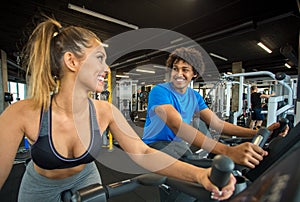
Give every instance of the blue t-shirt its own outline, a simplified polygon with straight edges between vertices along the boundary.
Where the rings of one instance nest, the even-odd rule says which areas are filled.
[[[190,124],[195,113],[207,108],[207,106],[204,101],[202,97],[199,93],[189,87],[184,94],[179,93],[172,88],[172,84],[168,82],[169,83],[158,84],[151,89],[148,99],[148,106],[146,120],[144,128],[144,133],[142,139],[146,144],[149,144],[158,141],[171,141],[173,140],[178,141],[182,140],[177,137],[169,127],[165,123],[154,111],[155,107],[160,105],[167,104],[171,104],[180,114],[184,122]]]

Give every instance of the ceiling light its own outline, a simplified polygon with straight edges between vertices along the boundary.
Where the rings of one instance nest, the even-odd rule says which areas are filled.
[[[77,11],[95,17],[108,21],[121,25],[134,29],[138,29],[138,26],[134,25],[128,23],[111,17],[95,12],[84,8],[85,7],[80,7],[69,3],[68,6],[69,9]]]
[[[128,75],[142,75],[138,73],[127,72],[123,72],[123,74]]]
[[[153,65],[154,69],[155,68],[166,70],[168,68],[166,66],[158,65]]]
[[[222,60],[227,61],[228,59],[224,57],[213,53],[210,53],[208,54],[214,57]]]
[[[183,39],[184,38],[180,37],[174,40],[170,41],[170,44],[178,43],[179,42],[183,40]]]
[[[117,78],[129,78],[129,76],[127,75],[116,75]]]
[[[291,68],[291,66],[287,63],[285,63],[285,65],[287,68]]]
[[[271,50],[267,47],[261,42],[258,42],[257,45],[259,46],[267,52],[270,53],[272,53],[272,50]]]
[[[137,72],[150,73],[155,74],[155,71],[151,70],[140,69],[136,69]]]

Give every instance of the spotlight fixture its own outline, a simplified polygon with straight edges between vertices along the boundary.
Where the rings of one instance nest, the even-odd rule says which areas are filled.
[[[155,71],[151,70],[141,69],[136,69],[137,72],[150,73],[155,74]]]
[[[259,46],[267,52],[270,53],[272,53],[272,50],[271,50],[267,47],[261,42],[258,42],[257,45]]]
[[[124,75],[130,75],[137,76],[142,74],[137,73],[127,72],[123,72]]]
[[[165,66],[161,65],[153,65],[154,68],[163,69],[164,70],[169,69]]]
[[[127,75],[116,75],[117,78],[129,78],[129,76]]]
[[[135,25],[130,24],[126,22],[113,18],[109,16],[104,15],[90,10],[83,8],[85,7],[80,7],[69,3],[68,6],[69,9],[77,11],[81,13],[83,13],[100,19],[108,21],[121,25],[134,29],[138,29],[139,27]]]
[[[184,38],[180,37],[174,40],[170,41],[170,44],[178,43],[179,42],[183,40],[183,39]]]
[[[291,66],[287,63],[285,63],[285,65],[287,68],[291,68]]]
[[[213,53],[210,53],[208,54],[216,58],[226,61],[228,61],[228,59],[224,57]]]

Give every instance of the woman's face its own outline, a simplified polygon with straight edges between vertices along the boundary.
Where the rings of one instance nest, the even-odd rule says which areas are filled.
[[[101,92],[105,89],[105,85],[106,87],[104,80],[107,74],[110,73],[110,69],[106,63],[106,53],[103,47],[101,42],[97,40],[95,40],[92,47],[86,49],[86,56],[84,60],[82,61],[80,69],[78,74],[77,81],[80,86],[82,86],[88,91]]]

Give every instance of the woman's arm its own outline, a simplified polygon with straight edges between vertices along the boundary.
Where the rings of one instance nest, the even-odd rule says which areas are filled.
[[[15,157],[21,141],[23,137],[24,133],[22,129],[22,125],[23,121],[19,110],[19,106],[13,105],[11,105],[1,114],[0,119],[0,129],[1,127],[0,134],[0,170],[0,189],[1,189],[7,178],[10,172],[13,165],[14,159]]]
[[[214,192],[215,194],[219,193],[217,187],[211,183],[209,179],[210,169],[206,169],[197,167],[192,165],[178,160],[164,153],[154,149],[146,145],[134,131],[127,122],[119,110],[112,106],[112,114],[111,119],[109,123],[109,128],[114,137],[120,145],[136,163],[145,168],[153,172],[164,175],[177,178],[183,180],[200,183],[208,190]],[[229,197],[234,189],[235,180],[232,175],[229,185],[223,188],[223,191],[226,190],[223,195],[218,198],[220,199],[224,199]]]

